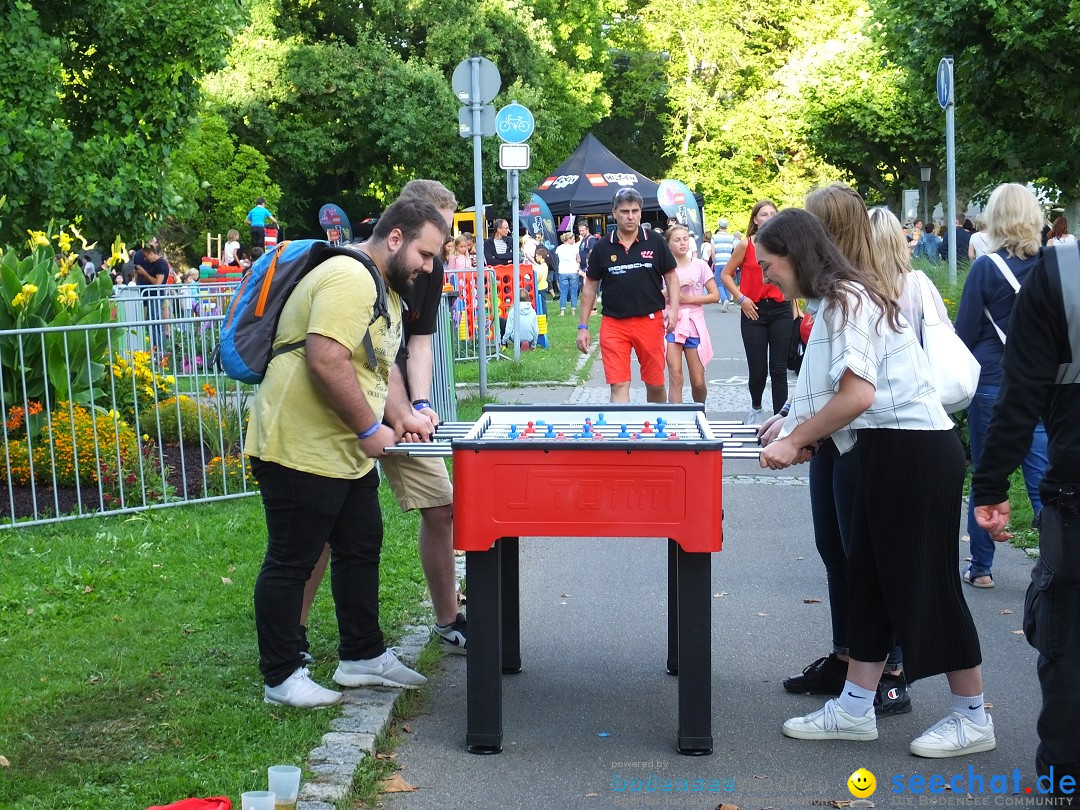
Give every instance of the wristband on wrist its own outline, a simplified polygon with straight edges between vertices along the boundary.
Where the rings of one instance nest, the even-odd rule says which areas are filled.
[[[364,440],[372,436],[377,432],[381,425],[381,421],[376,421],[369,429],[357,434],[356,433],[358,440]]]
[[[429,400],[424,399],[413,400],[412,405],[415,410],[420,411],[431,408],[431,404]]]
[[[589,328],[588,324],[579,324],[577,328],[580,330],[588,330]]]
[[[790,412],[790,403],[785,403],[779,412],[781,416],[786,418]]]
[[[747,296],[746,295],[742,295],[742,296],[737,303],[740,307],[745,300],[747,300]]]

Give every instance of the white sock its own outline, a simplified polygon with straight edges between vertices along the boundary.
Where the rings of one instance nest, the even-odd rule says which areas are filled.
[[[984,703],[984,695],[980,694],[975,696],[965,696],[952,694],[952,707],[953,711],[966,716],[976,724],[984,727],[987,723],[987,716]]]
[[[858,718],[865,717],[872,708],[876,690],[863,688],[847,680],[837,702],[848,714]]]

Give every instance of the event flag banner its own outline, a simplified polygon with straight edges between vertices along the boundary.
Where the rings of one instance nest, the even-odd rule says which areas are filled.
[[[541,234],[540,240],[552,254],[557,246],[557,236],[554,219],[545,201],[534,192],[529,202],[522,208],[521,219],[528,232],[534,235]]]
[[[332,204],[326,204],[320,209],[319,216],[320,225],[326,232],[328,241],[334,244],[342,244],[347,243],[352,239],[351,224],[346,214],[339,206]]]
[[[700,210],[694,195],[686,185],[680,181],[668,179],[660,180],[657,196],[662,210],[670,217],[675,217],[679,223],[686,226],[700,245],[704,236]]]

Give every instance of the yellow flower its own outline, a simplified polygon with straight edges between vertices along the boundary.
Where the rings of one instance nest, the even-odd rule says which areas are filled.
[[[51,244],[45,232],[28,230],[27,233],[30,235],[29,244],[30,248],[41,247],[47,247]]]
[[[67,276],[77,259],[76,254],[72,253],[66,255],[61,261],[60,266],[60,271],[57,275],[58,279],[60,277]],[[65,236],[67,234],[61,234]]]
[[[118,420],[120,415],[115,409],[111,409],[107,412],[107,416],[114,420]]]
[[[148,434],[144,433],[142,437],[143,441],[149,441],[150,438]]]
[[[164,378],[166,382],[170,384],[170,385],[175,384],[175,378],[173,375],[169,375]]]
[[[21,289],[22,293],[28,296],[32,295],[37,292],[39,288],[35,285],[31,284],[24,284]]]
[[[72,244],[72,238],[66,233],[61,230],[54,238],[58,241],[58,246],[63,253],[69,252]]]
[[[20,293],[14,296],[12,300],[12,307],[17,309],[23,306],[26,302],[28,300],[26,294]]]
[[[71,225],[70,229],[73,235],[80,240],[82,247],[84,251],[92,250],[96,246],[96,242],[88,244],[86,240],[78,230],[75,225]]]

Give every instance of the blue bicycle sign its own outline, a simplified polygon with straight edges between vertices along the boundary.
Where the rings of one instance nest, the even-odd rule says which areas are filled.
[[[501,140],[507,143],[523,143],[530,137],[535,128],[534,118],[530,110],[517,102],[513,102],[499,110],[496,116],[496,132]]]

